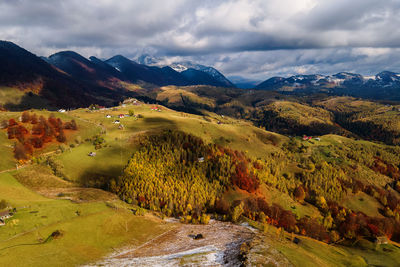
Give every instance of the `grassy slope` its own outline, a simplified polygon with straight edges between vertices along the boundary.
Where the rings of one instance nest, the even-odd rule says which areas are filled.
[[[75,204],[67,200],[56,200],[46,198],[24,187],[9,173],[2,173],[0,177],[0,197],[6,199],[14,206],[18,207],[18,211],[15,216],[8,220],[6,226],[0,227],[0,266],[69,266],[92,262],[111,252],[113,248],[123,245],[137,245],[167,230],[169,226],[162,225],[158,220],[148,217],[141,217],[135,216],[118,201],[111,205],[101,201],[87,203]],[[50,241],[44,244],[38,244],[40,239],[45,240],[54,230],[60,230],[63,234],[61,238]],[[80,211],[80,216],[76,215],[76,211]],[[121,207],[116,209],[111,206]]]
[[[206,105],[209,107],[216,107],[215,100],[206,97],[202,97],[186,89],[181,89],[180,87],[172,86],[164,86],[166,87],[161,87],[161,92],[158,94],[156,99],[160,101],[164,101],[168,103],[168,104],[180,106],[184,105],[182,97],[189,99],[190,102],[198,104]]]
[[[14,205],[22,206],[29,203],[30,207],[18,213],[13,219],[18,220],[16,226],[0,229],[1,240],[28,230],[37,229],[32,232],[14,238],[7,245],[37,242],[38,237],[45,237],[54,230],[59,229],[65,233],[62,238],[44,245],[25,246],[6,250],[10,257],[5,258],[1,249],[6,246],[0,240],[0,265],[17,260],[17,255],[25,254],[40,255],[42,246],[46,248],[55,260],[64,260],[68,265],[91,261],[110,251],[110,247],[117,246],[130,240],[137,243],[163,231],[158,223],[139,217],[135,217],[123,209],[116,210],[109,208],[103,201],[80,204],[74,204],[68,201],[47,199],[23,187],[9,174],[1,174],[0,179],[0,196],[12,201]],[[106,129],[107,147],[97,150],[97,157],[88,157],[87,153],[94,150],[93,145],[86,143],[58,156],[58,160],[63,163],[68,177],[76,180],[90,173],[106,174],[111,176],[118,175],[135,148],[131,141],[136,134],[159,129],[177,129],[194,134],[209,142],[215,142],[238,150],[247,151],[249,156],[262,158],[264,154],[280,150],[279,145],[289,139],[281,135],[266,132],[250,125],[249,123],[210,113],[205,117],[177,112],[164,108],[162,112],[150,111],[151,105],[129,106],[112,111],[104,111],[88,112],[83,109],[60,115],[70,118],[76,118],[83,138],[92,136],[100,131],[100,122]],[[358,265],[384,257],[387,255],[371,251],[365,253],[359,250],[344,247],[320,246],[318,241],[306,239],[300,247],[292,244],[277,241],[273,244],[294,263],[302,266],[303,263],[327,265],[337,262],[343,265],[354,264]],[[269,200],[292,210],[301,217],[306,215],[319,218],[319,212],[313,207],[301,205],[274,189],[264,188],[263,195]],[[350,139],[333,135],[322,136],[320,141],[303,142],[310,149],[330,149],[329,146],[345,146],[347,142],[356,142]],[[127,114],[129,109],[144,116],[140,119],[126,118],[120,120],[126,129],[120,130],[112,123],[116,118],[106,119],[105,114],[117,115],[122,113]],[[371,204],[371,209],[361,205],[356,198],[348,198],[345,203],[348,207],[365,212],[374,212],[377,202],[365,197],[367,203]],[[261,135],[275,135],[278,140],[277,147],[271,144]],[[228,197],[232,200],[246,197],[247,195],[232,191]],[[43,259],[38,256],[33,258],[32,265],[38,265]],[[388,263],[393,263],[396,252],[387,256]],[[61,250],[56,247],[68,246],[68,250]],[[83,241],[78,238],[83,235],[89,237]],[[373,144],[369,142],[358,141],[368,146]],[[75,216],[78,208],[81,212],[81,216]],[[355,254],[370,259],[366,261]],[[137,231],[132,230],[138,227],[144,227]],[[382,179],[378,184],[385,184]],[[31,211],[40,211],[32,214]],[[216,123],[221,120],[223,124]]]
[[[3,106],[8,109],[15,110],[19,110],[23,109],[34,108],[48,107],[49,105],[48,101],[38,96],[33,94],[30,96],[25,92],[17,88],[5,87],[0,86],[0,107]]]
[[[13,150],[12,145],[15,143],[16,139],[10,140],[7,137],[7,131],[4,129],[0,129],[0,153],[2,156],[2,160],[0,160],[0,171],[11,169],[15,168],[17,162],[16,161],[13,156]],[[80,136],[82,140],[89,138],[100,132],[101,127],[91,122],[82,121],[77,118],[78,131],[66,131],[67,139],[67,145],[74,143],[76,137]],[[42,115],[46,118],[48,118],[50,114],[54,114],[57,118],[61,118],[65,122],[69,121],[76,118],[71,116],[66,113],[51,112],[43,110],[31,110],[32,112],[37,114],[38,117]],[[34,151],[34,156],[38,156],[45,153],[54,152],[61,144],[55,141],[50,143],[45,144],[43,148]],[[0,121],[7,120],[12,118],[18,121],[18,118],[21,116],[21,112],[0,112]],[[23,124],[29,131],[31,127],[30,124]]]
[[[400,120],[398,119],[400,115],[400,105],[385,105],[378,103],[365,100],[360,100],[350,97],[335,97],[322,101],[316,102],[315,104],[323,107],[329,110],[339,112],[345,112],[347,113],[354,112],[359,114],[359,118],[354,121],[372,122],[379,125],[383,125],[387,129],[398,132],[400,129]]]
[[[253,262],[253,264],[262,263],[264,257],[268,257],[272,254],[271,247],[277,250],[283,255],[295,266],[373,266],[398,266],[400,257],[400,248],[390,244],[377,246],[373,243],[365,240],[358,241],[358,242],[348,246],[336,245],[331,245],[309,238],[301,236],[296,236],[300,241],[299,245],[291,242],[292,235],[286,232],[283,240],[278,233],[277,228],[269,225],[269,228],[255,239],[252,244],[256,249],[252,250],[253,255],[249,256],[255,258],[259,258],[259,262]],[[252,226],[262,229],[260,224],[247,220]]]
[[[193,134],[202,138],[207,142],[212,142],[230,146],[231,148],[243,151],[247,151],[250,156],[255,157],[263,157],[264,153],[269,153],[278,150],[277,147],[257,136],[268,134],[276,136],[279,144],[288,139],[278,134],[268,133],[245,122],[228,118],[223,118],[211,113],[208,117],[210,121],[206,121],[202,116],[187,114],[163,108],[161,112],[151,111],[152,105],[142,105],[140,106],[133,106],[119,107],[116,111],[108,110],[89,112],[82,109],[71,112],[71,116],[78,117],[77,121],[83,124],[87,121],[97,124],[102,124],[106,129],[106,133],[105,137],[107,146],[96,151],[96,157],[91,157],[87,156],[89,152],[94,151],[94,146],[87,142],[73,149],[69,152],[63,153],[59,158],[60,162],[64,165],[68,177],[73,180],[79,180],[87,174],[103,174],[109,176],[116,176],[120,174],[123,168],[135,149],[132,139],[138,134],[148,131],[167,129],[178,129]],[[135,114],[141,114],[144,118],[137,119],[130,117],[119,119],[124,126],[123,130],[118,129],[118,125],[113,124],[119,114],[128,114],[128,110],[133,110]],[[107,114],[113,115],[113,118],[106,118]],[[219,119],[224,124],[216,124]]]
[[[359,194],[349,194],[343,201],[343,205],[348,208],[354,211],[358,212],[362,212],[369,216],[374,217],[384,217],[380,214],[379,210],[382,209],[383,211],[383,206],[374,198],[362,192],[357,193]]]
[[[333,125],[332,117],[329,111],[317,107],[313,107],[298,103],[294,102],[286,101],[277,101],[267,106],[272,110],[279,112],[279,116],[285,118],[294,120],[298,122],[303,125],[309,125],[312,123],[320,123]]]
[[[13,142],[7,138],[7,134],[4,130],[0,130],[0,153],[1,157],[0,164],[0,171],[10,169],[15,167],[16,162],[13,156],[13,150],[11,146],[13,145]]]

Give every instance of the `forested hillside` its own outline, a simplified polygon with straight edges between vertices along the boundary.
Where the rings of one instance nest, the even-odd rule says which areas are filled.
[[[400,237],[400,210],[399,183],[400,172],[398,166],[400,151],[398,147],[381,146],[370,143],[355,142],[349,139],[337,137],[324,137],[323,144],[319,145],[317,141],[300,142],[295,137],[282,146],[281,152],[271,154],[263,159],[251,159],[242,152],[235,151],[212,144],[205,144],[201,139],[181,132],[168,131],[161,133],[143,137],[138,141],[139,149],[130,160],[121,177],[111,181],[110,188],[125,201],[166,214],[183,217],[188,222],[204,222],[205,213],[215,213],[222,218],[235,221],[242,215],[254,220],[282,227],[287,231],[309,236],[327,242],[335,242],[340,239],[371,238],[386,235],[397,241]],[[276,188],[283,194],[287,194],[295,201],[302,203],[306,202],[316,207],[321,215],[320,219],[299,216],[276,203],[267,203],[262,189],[264,186]],[[349,194],[365,192],[382,205],[383,209],[373,216],[368,216],[362,211],[355,211],[343,205],[343,201]],[[247,191],[248,198],[229,202],[225,197],[224,192],[234,189]]]

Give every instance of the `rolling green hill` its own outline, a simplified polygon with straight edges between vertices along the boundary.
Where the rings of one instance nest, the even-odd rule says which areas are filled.
[[[2,160],[0,166],[0,199],[4,199],[18,210],[0,231],[0,264],[25,264],[27,259],[19,255],[40,255],[44,251],[54,256],[45,262],[42,256],[31,257],[30,266],[53,265],[60,261],[73,265],[94,262],[118,248],[128,245],[136,246],[176,226],[176,224],[165,224],[153,215],[138,216],[131,213],[140,205],[151,210],[158,216],[171,215],[161,199],[157,199],[161,193],[150,189],[161,178],[172,174],[165,184],[171,184],[180,174],[191,173],[192,178],[182,183],[194,183],[193,196],[216,181],[226,181],[210,199],[211,189],[198,195],[207,199],[202,206],[189,196],[180,198],[179,206],[174,203],[178,198],[172,198],[168,205],[174,215],[186,221],[197,222],[200,213],[222,220],[245,221],[262,230],[268,225],[267,237],[271,245],[296,266],[303,258],[310,264],[332,265],[336,260],[346,264],[373,264],[382,257],[383,266],[390,266],[396,261],[399,251],[392,243],[372,249],[374,237],[385,235],[395,241],[399,240],[399,173],[400,151],[398,147],[331,134],[321,134],[309,140],[294,136],[290,137],[257,127],[248,121],[202,109],[202,116],[173,110],[158,104],[148,104],[132,100],[114,108],[97,110],[79,109],[54,115],[66,121],[73,119],[78,123],[78,131],[67,137],[65,144],[55,142],[35,152],[32,164],[28,163],[18,170],[14,170],[13,147],[14,140],[7,139],[7,129],[0,130]],[[324,125],[340,129],[336,124],[332,106],[326,109],[319,107],[291,101],[273,101],[262,107],[278,114],[280,122],[294,121],[301,125],[311,127]],[[162,88],[158,96],[159,100],[181,105],[182,98],[208,106],[217,105],[211,98],[176,88]],[[274,234],[278,229],[285,229],[286,237],[297,236],[301,241],[299,246]],[[20,112],[0,112],[0,120],[18,119]],[[255,238],[250,245],[248,256],[261,247]],[[129,182],[141,184],[141,191],[129,191]],[[57,229],[62,235],[52,240],[44,242]],[[50,112],[42,110],[31,110],[39,115],[49,116]],[[217,173],[217,166],[224,166],[226,173]],[[265,246],[260,253],[268,256]],[[123,183],[118,183],[119,177],[124,177]],[[112,181],[117,181],[118,189],[114,186]],[[147,179],[135,180],[146,175]],[[257,238],[266,238],[260,233]],[[250,107],[254,111],[261,107]],[[162,153],[156,152],[163,147]],[[377,104],[382,109],[387,107]]]

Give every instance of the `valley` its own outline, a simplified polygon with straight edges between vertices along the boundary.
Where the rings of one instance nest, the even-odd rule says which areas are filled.
[[[95,264],[142,264],[183,265],[210,261],[210,264],[237,265],[237,255],[226,262],[221,260],[225,246],[230,242],[238,242],[235,248],[228,249],[229,253],[244,253],[240,260],[270,262],[278,266],[297,265],[300,248],[302,261],[329,266],[338,262],[338,255],[347,255],[339,261],[345,267],[350,261],[357,265],[368,265],[384,257],[389,267],[395,262],[400,252],[395,244],[374,245],[372,236],[355,242],[349,240],[358,239],[358,232],[342,232],[334,226],[340,224],[339,217],[333,218],[334,211],[325,212],[337,205],[349,215],[362,216],[363,220],[375,220],[377,226],[392,217],[387,211],[397,212],[396,204],[391,204],[398,196],[396,189],[398,147],[331,134],[315,136],[305,142],[303,137],[292,137],[266,131],[245,120],[203,110],[203,115],[199,115],[175,111],[159,104],[148,104],[132,99],[116,107],[72,110],[64,113],[35,110],[29,112],[48,117],[51,113],[65,121],[76,120],[78,131],[68,136],[65,144],[54,142],[34,151],[31,159],[15,170],[12,146],[13,139],[7,139],[7,131],[2,129],[0,137],[4,140],[3,153],[8,160],[2,160],[1,175],[2,191],[0,196],[18,210],[0,229],[3,234],[1,250],[8,257],[0,257],[0,263],[7,264],[16,260],[17,254],[21,264],[28,262],[30,266],[45,266],[43,258],[35,257],[28,260],[20,255],[47,251],[56,261],[63,260],[66,265]],[[143,191],[146,201],[139,197],[131,200],[109,183],[123,174],[131,157],[141,151],[144,140],[150,136],[161,136],[165,131],[180,132],[191,135],[204,141],[204,145],[212,144],[244,152],[237,160],[252,163],[246,167],[259,183],[255,191],[235,178],[215,195],[218,199],[214,207],[208,202],[205,209],[189,198],[180,200],[191,204],[192,208],[175,206],[173,197],[168,211],[151,200],[154,193]],[[279,102],[281,114],[286,114],[282,105],[289,107],[287,117],[305,123],[289,110],[303,107],[287,102]],[[208,225],[196,224],[197,211],[201,211],[214,219]],[[243,209],[237,218],[239,224],[226,228],[224,220],[230,220],[239,206]],[[1,120],[18,119],[22,112],[0,112]],[[317,232],[308,226],[328,223],[332,220],[329,233],[319,228]],[[167,219],[171,216],[183,219],[190,215],[193,225]],[[214,227],[223,227],[218,232],[225,235],[228,241],[222,238],[212,239]],[[61,231],[61,236],[41,244],[50,233]],[[233,231],[224,231],[238,226],[238,232],[251,234],[243,239]],[[387,190],[386,200],[369,190]],[[190,235],[202,233],[203,241],[192,240]],[[299,184],[304,184],[305,196],[297,195]],[[397,241],[398,230],[381,228],[389,232]],[[322,240],[326,251],[321,255],[317,246]],[[176,242],[176,246],[165,245],[165,253],[161,248],[162,242]],[[329,124],[333,117],[325,115],[323,122]],[[149,164],[142,175],[153,173]],[[206,161],[214,155],[198,154]],[[321,112],[311,113],[306,117],[321,116]],[[319,178],[324,172],[331,173],[323,179]],[[296,245],[291,241],[295,237],[301,242]],[[332,242],[333,233],[337,234],[339,239]],[[341,227],[346,227],[347,220],[345,216]],[[384,170],[393,168],[391,176]],[[374,156],[379,155],[380,162],[374,161]],[[187,247],[189,239],[195,246]],[[59,249],[68,245],[69,251]],[[52,265],[52,260],[46,260],[48,266]],[[84,233],[86,239],[78,238]],[[264,237],[269,240],[259,243]],[[159,165],[158,172],[165,166]],[[281,221],[286,215],[287,221]],[[380,164],[378,169],[373,164]],[[138,247],[134,252],[127,252]]]
[[[0,1],[0,267],[107,266],[189,267],[206,266],[237,267],[349,267],[400,267],[400,60],[399,1],[268,0],[172,1],[65,1],[20,1]]]

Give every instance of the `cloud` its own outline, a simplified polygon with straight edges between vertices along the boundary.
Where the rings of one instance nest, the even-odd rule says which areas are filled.
[[[60,50],[74,50],[86,56],[94,55],[103,59],[116,54],[121,54],[131,57],[139,53],[147,52],[160,56],[197,60],[203,63],[215,66],[227,74],[261,78],[273,75],[288,75],[293,73],[326,72],[335,72],[345,70],[355,70],[361,72],[374,72],[384,69],[400,71],[398,52],[400,45],[400,32],[398,28],[400,24],[400,2],[396,0],[247,0],[215,1],[177,0],[172,1],[156,0],[137,1],[123,0],[118,1],[106,0],[72,0],[68,1],[54,0],[2,0],[0,4],[0,39],[10,40],[35,53],[46,56]]]

